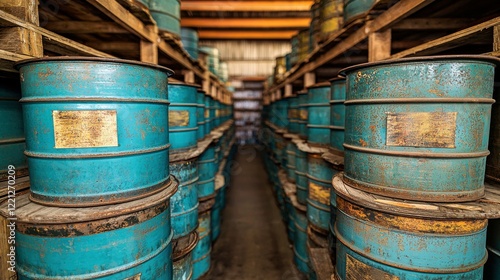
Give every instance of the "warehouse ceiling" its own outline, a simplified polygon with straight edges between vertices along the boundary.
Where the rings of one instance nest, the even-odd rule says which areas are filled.
[[[249,39],[258,40],[289,40],[298,30],[309,27],[310,21],[310,8],[314,1],[293,0],[289,1],[277,0],[273,1],[249,0],[224,0],[220,1],[202,0],[183,0],[181,3],[181,26],[186,27],[198,28],[200,40],[212,39],[233,40]]]

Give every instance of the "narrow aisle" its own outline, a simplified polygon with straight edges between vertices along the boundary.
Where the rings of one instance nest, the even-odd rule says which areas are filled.
[[[260,153],[254,146],[240,147],[235,158],[232,182],[227,194],[227,205],[223,213],[221,233],[212,250],[212,267],[206,279],[217,280],[233,279],[246,280],[254,279],[279,280],[298,279],[292,262],[293,254],[287,239],[286,230],[272,192]]]

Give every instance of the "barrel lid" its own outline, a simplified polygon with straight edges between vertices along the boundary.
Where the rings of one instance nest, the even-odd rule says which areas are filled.
[[[330,84],[331,83],[339,81],[345,81],[346,79],[345,77],[339,76],[337,77],[335,77],[331,79],[329,79]]]
[[[112,218],[129,214],[144,210],[167,201],[170,197],[174,195],[177,190],[179,183],[175,177],[171,176],[170,181],[170,185],[162,191],[144,198],[128,202],[111,205],[77,208],[65,208],[49,206],[44,206],[30,201],[28,193],[20,196],[16,197],[16,203],[15,216],[20,223],[39,224],[67,224],[93,221]],[[5,217],[10,217],[6,200],[0,207],[0,214]]]
[[[173,75],[174,71],[166,67],[155,64],[137,61],[114,58],[93,57],[73,56],[59,56],[57,57],[52,57],[32,58],[20,61],[14,64],[14,67],[18,70],[23,66],[27,64],[34,63],[42,62],[61,61],[68,61],[79,62],[77,61],[86,62],[103,62],[118,63],[134,65],[142,66],[151,68],[166,72],[169,77]]]
[[[487,55],[441,55],[437,56],[426,56],[405,58],[395,59],[391,59],[373,62],[359,64],[348,67],[340,70],[338,75],[345,76],[350,72],[358,70],[362,68],[391,64],[407,63],[416,62],[427,62],[447,60],[473,60],[487,62],[497,65],[500,64],[500,60],[499,58]]]
[[[454,203],[444,203],[426,202],[410,201],[382,196],[365,192],[351,187],[343,181],[343,172],[332,178],[332,184],[335,190],[336,194],[346,200],[361,206],[382,212],[403,216],[436,219],[491,219],[500,218],[500,185],[495,186],[487,184],[485,186],[485,197],[474,202]]]
[[[335,154],[330,151],[324,152],[321,156],[324,160],[339,168],[341,168],[341,170],[343,170],[344,164],[344,157],[340,155]]]
[[[328,149],[324,147],[309,145],[311,144],[305,141],[301,141],[303,142],[296,142],[297,146],[300,151],[305,152],[311,154],[322,154],[327,152],[328,150]]]
[[[317,83],[313,85],[307,87],[307,89],[319,88],[326,87],[330,87],[330,82],[319,82],[321,83]]]

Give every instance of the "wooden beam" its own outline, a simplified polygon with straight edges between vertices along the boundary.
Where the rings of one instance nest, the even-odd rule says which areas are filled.
[[[297,30],[287,30],[279,31],[271,30],[251,31],[247,31],[215,30],[199,30],[198,35],[200,39],[261,39],[284,40],[288,40],[297,33]]]
[[[500,51],[500,24],[493,26],[493,52],[497,52]]]
[[[123,42],[119,41],[111,42],[93,41],[89,41],[84,44],[95,49],[106,52],[107,51],[118,51],[131,52],[135,52],[139,53],[140,51],[140,44],[137,42]]]
[[[156,64],[158,63],[158,46],[156,42],[152,43],[147,41],[141,40],[140,43],[140,59],[142,62],[146,62]]]
[[[279,1],[281,0],[273,1],[235,1],[231,0],[227,1],[211,1],[196,0],[192,1],[181,1],[181,11],[215,11],[219,12],[228,11],[238,12],[249,11],[261,12],[284,11],[309,11],[314,1]]]
[[[392,28],[394,30],[445,30],[461,29],[466,27],[470,25],[473,20],[468,18],[411,18],[409,19],[405,19],[395,24]]]
[[[381,32],[374,32],[368,36],[368,61],[371,62],[386,59],[391,56],[391,28]]]
[[[100,33],[121,34],[128,34],[131,33],[118,24],[114,22],[107,22],[85,21],[58,21],[60,22],[49,21],[45,26],[45,28],[54,32],[61,34],[71,33],[72,34]]]
[[[184,27],[209,28],[222,28],[226,29],[231,28],[237,29],[248,28],[261,28],[265,29],[274,28],[302,28],[309,27],[310,22],[310,18],[181,18],[181,25]]]
[[[500,24],[500,16],[495,18],[479,24],[437,39],[429,42],[404,51],[398,53],[390,57],[393,58],[399,58],[416,55],[423,55],[434,54],[446,50],[460,46],[468,43],[470,38],[475,35],[481,32],[484,32],[489,29]]]

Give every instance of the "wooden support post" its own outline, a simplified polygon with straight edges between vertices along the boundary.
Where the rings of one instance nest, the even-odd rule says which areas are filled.
[[[493,42],[493,52],[499,52],[500,50],[500,24],[493,27],[493,37],[494,35]]]
[[[146,62],[156,64],[158,64],[158,47],[157,43],[148,42],[148,41],[141,40],[140,43],[140,58],[142,62]]]
[[[291,91],[293,91],[293,87],[292,84],[286,84],[285,87],[285,95],[283,96],[287,97],[292,96],[293,92]]]
[[[217,90],[217,86],[214,84],[211,86],[210,95],[211,96],[214,98],[216,97]]]
[[[42,57],[43,53],[42,36],[37,33],[21,27],[2,27],[0,33],[0,45],[2,46],[2,50],[13,52],[13,53],[27,55],[37,57]],[[0,9],[17,17],[22,20],[39,26],[38,1],[36,0],[2,0],[0,3]]]
[[[368,36],[368,61],[371,62],[386,59],[390,57],[391,53],[391,29],[387,29],[387,30],[379,32],[374,32]]]
[[[304,78],[304,88],[306,88],[315,84],[316,82],[316,77],[314,72],[307,72],[309,73],[305,73]]]
[[[185,71],[183,72],[184,76],[184,82],[192,84],[196,83],[195,82],[195,78],[194,71],[188,70],[190,71]]]

